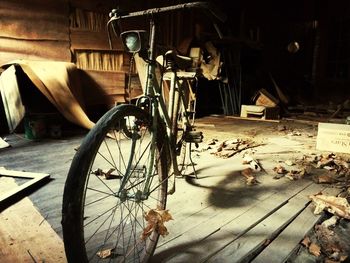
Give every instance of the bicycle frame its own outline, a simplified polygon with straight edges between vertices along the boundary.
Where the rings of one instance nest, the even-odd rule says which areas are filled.
[[[118,15],[117,10],[113,10],[111,14],[110,13],[111,18],[108,22],[108,25],[123,19],[140,16],[146,16],[150,17],[149,39],[149,43],[147,67],[147,77],[145,93],[138,101],[145,99],[150,99],[150,114],[152,117],[152,129],[155,134],[152,139],[150,151],[151,151],[152,157],[149,163],[148,172],[144,189],[142,195],[143,198],[147,198],[147,194],[151,184],[153,170],[151,166],[153,165],[156,140],[157,136],[157,129],[159,116],[165,125],[168,144],[170,149],[170,157],[172,164],[174,175],[180,175],[177,164],[176,153],[176,138],[174,138],[173,129],[172,117],[174,113],[175,105],[182,107],[184,107],[182,90],[176,90],[176,88],[181,89],[181,85],[178,82],[176,72],[172,72],[169,96],[169,104],[167,109],[163,96],[161,94],[161,89],[156,79],[156,64],[155,60],[156,56],[155,51],[156,42],[155,38],[156,34],[156,25],[153,18],[155,14],[183,9],[200,8],[207,10],[213,16],[217,19],[223,21],[226,19],[221,13],[213,11],[213,7],[207,2],[192,2],[194,3],[189,3],[159,8],[148,9],[143,11],[133,12],[126,15]],[[217,25],[214,22],[214,27],[220,37],[222,36]],[[190,126],[188,117],[186,117],[185,124]],[[123,180],[127,181],[129,176],[125,176]],[[175,100],[175,93],[179,93]],[[121,186],[119,193],[123,190]]]

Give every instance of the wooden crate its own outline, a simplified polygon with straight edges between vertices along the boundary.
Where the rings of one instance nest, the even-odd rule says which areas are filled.
[[[278,100],[264,89],[261,89],[258,96],[255,104],[259,106],[272,107],[276,107],[279,102]]]

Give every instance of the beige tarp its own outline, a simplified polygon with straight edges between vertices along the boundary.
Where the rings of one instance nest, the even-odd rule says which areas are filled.
[[[92,128],[94,124],[87,116],[83,109],[83,101],[81,93],[81,85],[79,71],[73,63],[46,61],[37,61],[17,60],[2,66],[4,68],[14,64],[19,65],[32,82],[47,98],[62,114],[65,118],[71,122],[88,129]]]

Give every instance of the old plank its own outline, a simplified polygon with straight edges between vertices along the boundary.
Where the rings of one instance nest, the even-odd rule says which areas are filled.
[[[2,210],[4,203],[8,201],[10,198],[14,198],[23,193],[31,187],[33,187],[38,184],[44,182],[44,180],[50,179],[49,178],[49,174],[37,173],[31,173],[16,171],[8,170],[1,168],[0,171],[0,176],[13,177],[17,177],[31,179],[26,182],[9,190],[8,189],[0,195],[0,210]]]
[[[287,203],[252,228],[242,235],[237,237],[226,243],[221,244],[222,247],[204,259],[203,262],[213,262],[217,261],[226,262],[249,262],[269,240],[274,238],[292,221],[305,209],[307,209],[309,201],[308,199],[308,195],[313,194],[325,188],[324,186],[313,184],[288,199]],[[242,220],[238,226],[237,222],[233,222],[236,226],[233,225],[224,227],[231,232],[238,227],[242,227]]]
[[[202,213],[192,218],[199,220],[191,226],[191,219],[186,218],[187,225],[183,227],[180,220],[175,226],[175,231],[181,231],[177,236],[173,236],[169,239],[161,243],[157,250],[154,258],[155,262],[177,262],[190,260],[195,255],[198,260],[205,257],[217,249],[221,249],[224,241],[229,242],[236,237],[244,232],[257,222],[259,218],[263,218],[268,214],[272,212],[292,196],[306,188],[311,183],[294,185],[281,195],[278,191],[264,197],[265,199],[259,200],[252,198],[244,198],[246,203],[241,203],[242,207],[236,206],[224,209],[214,209],[208,210],[206,214]],[[237,204],[240,202],[237,199]]]
[[[282,233],[267,246],[252,262],[256,263],[275,262],[285,262],[298,244],[311,229],[320,219],[321,215],[315,216],[311,209],[305,209],[293,222],[284,229]],[[337,195],[340,190],[335,188],[328,188],[323,191],[323,194],[332,195]],[[283,249],[281,249],[281,244],[283,244]]]
[[[35,208],[28,198],[25,198],[2,212],[0,215],[0,254],[1,262],[66,262],[62,240],[56,234],[48,223]],[[13,178],[1,177],[0,191],[2,191],[8,188],[12,188],[17,186]]]

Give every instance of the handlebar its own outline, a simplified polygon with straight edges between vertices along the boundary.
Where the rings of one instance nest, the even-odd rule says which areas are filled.
[[[227,16],[223,13],[210,2],[194,2],[190,3],[186,3],[164,7],[147,9],[145,10],[128,13],[123,12],[118,9],[113,9],[109,15],[110,19],[107,23],[107,28],[109,44],[112,49],[112,43],[109,30],[109,27],[111,24],[115,34],[119,36],[120,31],[119,22],[123,19],[142,16],[147,16],[151,17],[156,14],[163,13],[171,11],[189,9],[193,9],[195,8],[202,9],[211,17],[218,21],[223,23],[227,20]],[[220,38],[222,38],[222,33],[214,20],[213,22],[214,27]]]
[[[107,22],[109,23],[116,20],[134,17],[141,16],[151,16],[156,14],[183,9],[187,9],[198,8],[203,9],[207,11],[214,17],[218,20],[222,22],[226,22],[227,16],[215,8],[211,3],[207,2],[191,2],[193,3],[188,3],[175,5],[171,6],[157,8],[153,8],[145,10],[133,12],[125,14],[126,13],[120,13],[118,9],[113,9],[111,13],[109,14],[110,18],[111,19]]]

